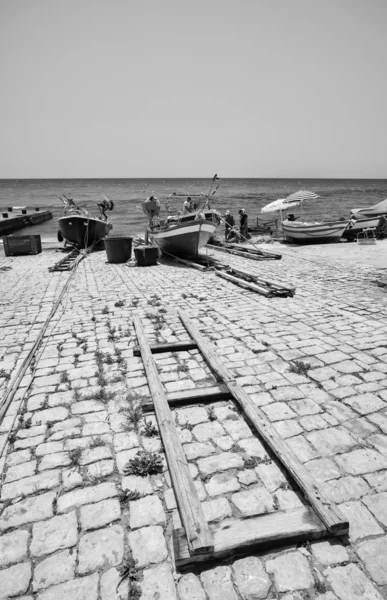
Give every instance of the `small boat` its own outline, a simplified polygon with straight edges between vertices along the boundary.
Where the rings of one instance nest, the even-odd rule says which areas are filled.
[[[76,205],[73,199],[64,196],[60,198],[64,204],[64,215],[58,221],[59,228],[57,237],[60,242],[64,241],[69,244],[79,249],[90,248],[107,236],[112,228],[112,225],[107,222],[107,216],[106,211],[112,210],[114,206],[113,202],[106,199],[98,205],[100,211],[100,215],[96,217],[91,216],[85,207]]]
[[[348,221],[321,222],[319,223],[304,223],[284,220],[282,224],[283,230],[286,240],[294,243],[305,244],[313,244],[339,242],[345,231],[348,225]]]
[[[363,218],[368,217],[387,216],[387,198],[379,203],[370,207],[359,208],[355,208],[351,210],[351,214]]]
[[[380,215],[373,217],[363,218],[357,213],[349,220],[348,226],[344,232],[343,237],[349,240],[353,240],[357,239],[358,234],[370,229],[378,231],[382,228],[385,222],[385,218]]]
[[[201,194],[175,193],[169,196],[166,203],[169,215],[166,219],[159,219],[160,207],[160,201],[152,195],[142,204],[142,208],[148,219],[147,239],[157,245],[164,252],[181,257],[190,258],[196,257],[202,247],[206,245],[215,232],[221,220],[220,215],[217,210],[211,210],[209,204],[209,198],[215,194],[219,186],[219,179],[216,174],[212,180],[209,194]],[[189,211],[184,214],[180,211],[171,215],[169,203],[171,197],[185,199],[184,208]]]

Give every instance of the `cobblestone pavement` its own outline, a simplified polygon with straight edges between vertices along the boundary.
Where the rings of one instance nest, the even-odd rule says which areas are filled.
[[[202,273],[167,263],[143,269],[107,264],[105,253],[95,253],[80,263],[70,287],[47,330],[33,374],[27,374],[0,428],[0,449],[13,428],[0,466],[3,471],[0,507],[0,598],[52,600],[108,600],[129,598],[148,600],[250,600],[273,598],[284,600],[379,600],[387,597],[387,295],[374,283],[381,271],[363,266],[355,272],[339,262],[311,260],[286,255],[279,261],[251,261],[210,251],[222,261],[269,279],[295,284],[295,297],[266,299],[217,277],[213,272]],[[133,355],[136,338],[131,318],[141,316],[149,343],[184,341],[189,338],[176,313],[177,307],[185,310],[252,398],[350,522],[350,540],[333,539],[286,546],[201,567],[184,574],[175,571],[171,531],[181,525],[154,415],[144,417],[139,406],[150,394],[141,359]],[[207,519],[213,524],[299,506],[306,502],[230,401],[174,409],[176,424]],[[2,395],[28,353],[69,275],[46,270],[61,256],[51,250],[35,256],[0,260],[1,277],[0,356],[0,391]],[[167,393],[211,385],[215,379],[197,350],[154,355]],[[156,473],[143,477],[132,462],[141,450],[154,453]],[[129,577],[120,582],[123,566],[128,566]]]

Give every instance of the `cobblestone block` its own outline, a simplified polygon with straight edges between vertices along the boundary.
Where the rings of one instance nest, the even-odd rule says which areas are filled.
[[[89,413],[93,412],[102,411],[105,409],[105,405],[101,402],[94,400],[88,399],[90,400],[85,400],[74,403],[71,407],[71,411],[73,415]]]
[[[205,484],[205,488],[208,494],[213,497],[231,492],[237,491],[240,489],[240,485],[237,480],[236,476],[228,472],[217,474],[211,478],[209,482]]]
[[[98,446],[88,449],[83,452],[80,460],[80,464],[84,466],[103,459],[112,458],[112,454],[110,448],[107,446]]]
[[[2,488],[1,499],[4,500],[15,498],[19,496],[28,495],[44,490],[49,490],[60,485],[60,471],[51,470],[46,472],[45,472],[18,480],[8,484],[4,484]]]
[[[355,475],[365,474],[387,468],[387,457],[383,456],[376,451],[371,449],[361,449],[359,450],[355,450],[346,454],[339,455],[336,459],[336,461],[343,470],[347,473]]]
[[[237,477],[239,482],[244,485],[249,485],[253,483],[257,482],[257,477],[255,471],[252,469],[246,469],[238,472]]]
[[[112,498],[96,503],[80,507],[80,522],[82,530],[92,530],[101,528],[120,518],[120,504],[117,498]]]
[[[127,464],[131,460],[138,454],[139,450],[139,448],[132,448],[134,449],[127,450],[120,452],[116,453],[116,457],[115,455],[117,467],[120,473],[124,473],[124,469]]]
[[[232,516],[232,510],[230,504],[226,498],[221,498],[213,500],[202,502],[202,506],[206,520],[209,522],[219,521]]]
[[[262,407],[262,409],[270,420],[274,422],[276,421],[280,421],[284,420],[291,419],[297,416],[295,412],[285,403],[281,402],[276,402]]]
[[[275,585],[277,592],[284,592],[305,589],[313,585],[314,581],[307,559],[299,552],[291,552],[268,561],[266,565],[267,572],[274,574]]]
[[[238,440],[238,446],[250,457],[257,457],[263,459],[267,459],[268,455],[263,445],[258,439],[254,437],[250,437],[249,439]]]
[[[353,501],[340,504],[339,506],[342,513],[348,520],[350,525],[349,532],[349,537],[351,542],[354,542],[362,538],[372,535],[382,534],[383,530],[377,523],[365,506],[358,501]]]
[[[308,375],[309,373],[310,378],[316,380],[314,381],[322,382],[328,380],[336,375],[336,371],[330,367],[322,367],[320,368],[314,368],[310,370],[309,371]]]
[[[36,411],[32,416],[32,426],[41,423],[54,422],[59,421],[63,421],[67,418],[69,413],[67,409],[63,407],[54,408]]]
[[[98,585],[99,577],[97,573],[86,577],[78,578],[52,587],[42,592],[37,596],[37,600],[97,600],[98,594]]]
[[[17,452],[13,452],[6,457],[6,463],[8,467],[13,467],[20,464],[30,461],[31,459],[32,454],[30,449],[24,449],[26,450],[21,450]]]
[[[41,562],[35,567],[33,583],[33,587],[34,591],[64,582],[73,579],[75,575],[76,551],[74,550],[64,550],[47,558]]]
[[[262,565],[261,561],[256,557],[249,557],[235,561],[233,567],[235,583],[238,590],[244,600],[257,600],[261,598],[266,598],[268,592],[271,586],[271,582]]]
[[[61,549],[73,547],[77,542],[77,529],[78,525],[75,511],[61,516],[56,516],[49,520],[34,524],[32,531],[31,555],[36,557],[51,553]]]
[[[302,496],[298,494],[291,490],[285,489],[278,489],[276,492],[276,496],[278,501],[278,505],[280,510],[289,510],[303,506]]]
[[[332,479],[339,478],[341,474],[339,469],[333,460],[324,458],[322,459],[317,459],[306,463],[305,465],[308,470],[313,476],[317,481],[326,481]]]
[[[329,566],[345,562],[349,560],[347,551],[343,545],[339,542],[335,540],[331,540],[327,541],[315,542],[310,546],[314,556],[318,562],[324,566]]]
[[[168,554],[162,527],[158,526],[151,526],[147,527],[143,527],[135,531],[131,531],[128,535],[128,540],[133,554],[133,558],[138,561],[138,567],[140,568],[164,561],[167,558]]]
[[[23,561],[27,556],[27,549],[30,535],[28,531],[20,530],[7,534],[3,534],[0,538],[0,568],[3,568],[13,563]]]
[[[338,350],[334,351],[333,351],[317,355],[317,358],[327,364],[331,364],[347,360],[348,356],[344,353]]]
[[[25,477],[31,476],[35,473],[36,465],[37,463],[35,459],[31,461],[22,463],[9,468],[8,468],[5,479],[5,483],[10,483],[18,480]]]
[[[198,464],[199,470],[203,475],[210,475],[219,471],[223,471],[234,468],[239,468],[243,467],[244,463],[242,457],[234,453],[229,452],[225,452],[216,456],[212,456],[198,460]]]
[[[48,401],[49,407],[64,406],[68,406],[72,404],[73,400],[73,392],[69,390],[70,391],[60,392],[54,393],[49,395]]]
[[[137,491],[141,496],[145,496],[153,493],[153,489],[152,484],[149,477],[142,477],[133,475],[129,475],[131,476],[122,477],[122,490]]]
[[[234,444],[234,440],[229,436],[223,436],[216,438],[215,442],[216,444],[221,450],[226,451],[231,449]]]
[[[261,487],[255,487],[246,491],[239,492],[232,495],[231,500],[239,510],[243,516],[251,516],[265,513],[274,510],[274,505],[273,498],[267,490]]]
[[[167,563],[163,563],[152,568],[144,570],[141,586],[142,591],[141,600],[156,600],[157,597],[161,600],[177,600],[176,589],[171,569]]]
[[[66,452],[58,452],[54,454],[49,454],[43,457],[44,458],[40,461],[38,471],[42,471],[59,467],[63,467],[71,465],[71,460],[69,456]]]
[[[350,564],[346,566],[326,570],[326,576],[335,593],[340,600],[383,600],[383,598],[370,581],[357,566],[353,564]]]
[[[24,562],[0,571],[0,599],[5,600],[9,598],[26,592],[29,586],[32,574],[31,567],[31,563],[27,562]]]
[[[318,457],[319,456],[319,452],[313,448],[303,436],[299,435],[298,436],[287,439],[287,443],[296,455],[301,462],[306,462]]]
[[[53,516],[53,502],[55,497],[55,493],[49,492],[35,497],[22,500],[16,504],[9,506],[4,509],[0,519],[0,531],[4,531],[10,528],[18,527],[25,524],[49,518]]]
[[[376,583],[380,585],[384,585],[387,584],[387,572],[386,568],[387,546],[387,536],[384,536],[361,543],[357,549],[357,553],[363,562],[368,572]]]
[[[16,440],[15,444],[14,445],[15,450],[19,450],[27,448],[32,448],[38,446],[38,445],[43,443],[45,439],[45,435],[39,435],[41,436],[37,436],[30,438],[20,439]]]
[[[296,420],[284,420],[282,421],[278,421],[273,423],[274,427],[282,438],[287,439],[287,438],[299,435],[303,430],[302,428]]]
[[[259,478],[264,484],[265,487],[270,491],[274,491],[281,485],[286,484],[286,479],[282,472],[274,462],[264,463],[258,465],[255,469],[255,471]]]
[[[70,418],[68,419],[63,420],[65,421],[55,423],[51,428],[51,432],[55,433],[69,429],[73,429],[77,427],[81,424],[81,419],[79,418]]]
[[[66,513],[79,506],[86,504],[98,502],[105,499],[117,496],[117,490],[115,484],[112,482],[106,482],[95,486],[86,487],[78,490],[73,490],[59,497],[57,505],[57,509],[58,513]]]
[[[156,495],[150,495],[152,496],[147,496],[136,501],[131,502],[130,507],[130,525],[131,529],[135,529],[146,526],[153,525],[157,525],[165,522],[165,514],[160,498]]]
[[[204,572],[203,572],[200,577],[204,588],[210,600],[238,600],[231,578],[231,570],[229,567],[221,566]]]
[[[197,425],[193,428],[192,433],[196,438],[200,442],[204,442],[211,439],[211,440],[224,435],[225,431],[218,421],[209,422]]]
[[[343,502],[352,499],[357,499],[368,493],[369,493],[369,487],[365,481],[360,477],[342,477],[341,479],[326,481],[324,487],[324,491],[327,498],[336,503]]]
[[[124,450],[128,450],[133,448],[137,448],[139,445],[138,435],[134,432],[124,432],[118,433],[114,436],[114,446],[116,453]]]
[[[383,493],[378,493],[374,495],[367,496],[362,499],[363,502],[375,517],[383,526],[387,527],[387,492]]]
[[[188,460],[194,460],[199,457],[204,457],[209,455],[215,452],[215,449],[211,442],[205,442],[201,443],[199,442],[195,442],[190,444],[185,444],[183,447],[185,453]]]
[[[28,428],[26,429],[19,429],[17,433],[17,437],[23,439],[45,434],[46,429],[46,425],[36,425],[38,426]]]
[[[187,573],[179,580],[178,587],[178,591],[180,600],[206,600],[206,597],[202,587],[199,578],[195,574],[191,573]]]
[[[387,491],[387,471],[382,471],[368,475],[365,475],[365,478],[369,485],[373,488],[378,492]]]
[[[321,455],[326,456],[334,455],[345,452],[354,447],[357,443],[355,439],[344,429],[340,426],[335,428],[329,428],[319,431],[314,431],[306,434],[306,437],[313,445],[317,449]]]
[[[109,433],[110,433],[110,428],[108,423],[99,421],[97,422],[86,423],[82,429],[82,435],[85,436],[98,436],[102,434]]]
[[[79,555],[78,574],[85,574],[101,568],[105,569],[111,567],[119,565],[123,561],[124,545],[124,534],[122,526],[114,525],[108,528],[102,529],[84,535],[79,542]]]
[[[377,411],[386,408],[386,403],[382,401],[379,397],[373,394],[369,393],[359,394],[346,399],[345,402],[354,410],[358,413],[362,415],[366,415]]]
[[[63,488],[65,491],[69,491],[83,484],[83,478],[78,472],[73,469],[69,469],[62,472],[62,476]]]

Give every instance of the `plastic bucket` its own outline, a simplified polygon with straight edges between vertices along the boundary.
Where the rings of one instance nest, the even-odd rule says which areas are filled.
[[[105,243],[105,247],[107,256],[108,263],[124,263],[131,258],[132,244],[133,238],[129,237],[108,237],[104,239]]]

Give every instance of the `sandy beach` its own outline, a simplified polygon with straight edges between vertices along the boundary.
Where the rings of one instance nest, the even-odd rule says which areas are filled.
[[[282,259],[255,261],[210,249],[202,253],[260,278],[296,287],[294,297],[265,297],[218,277],[214,271],[201,272],[164,260],[152,267],[107,263],[105,251],[89,254],[73,272],[48,272],[49,267],[65,255],[55,242],[43,244],[43,252],[35,256],[5,257],[0,248],[0,393],[4,402],[61,293],[62,298],[0,425],[2,484],[0,506],[0,598],[106,600],[134,598],[145,600],[239,600],[258,598],[289,600],[381,600],[387,597],[385,558],[387,551],[387,293],[375,283],[387,276],[387,239],[366,247],[353,243],[301,247],[258,241],[260,249],[282,253]],[[241,540],[223,557],[183,566],[175,539],[184,529],[179,500],[154,411],[144,412],[153,400],[133,321],[139,318],[148,344],[184,344],[192,340],[177,311],[187,315],[221,363],[317,485],[325,503],[341,523],[349,522],[349,535],[332,535],[315,515],[305,495],[235,400],[226,397],[172,406],[176,398],[188,398],[221,384],[198,348],[153,354],[162,386],[171,405],[172,423],[186,460],[195,491],[217,548],[218,531],[244,531]],[[283,539],[259,547],[261,515],[268,520],[288,519]],[[252,534],[259,549],[246,543]]]

